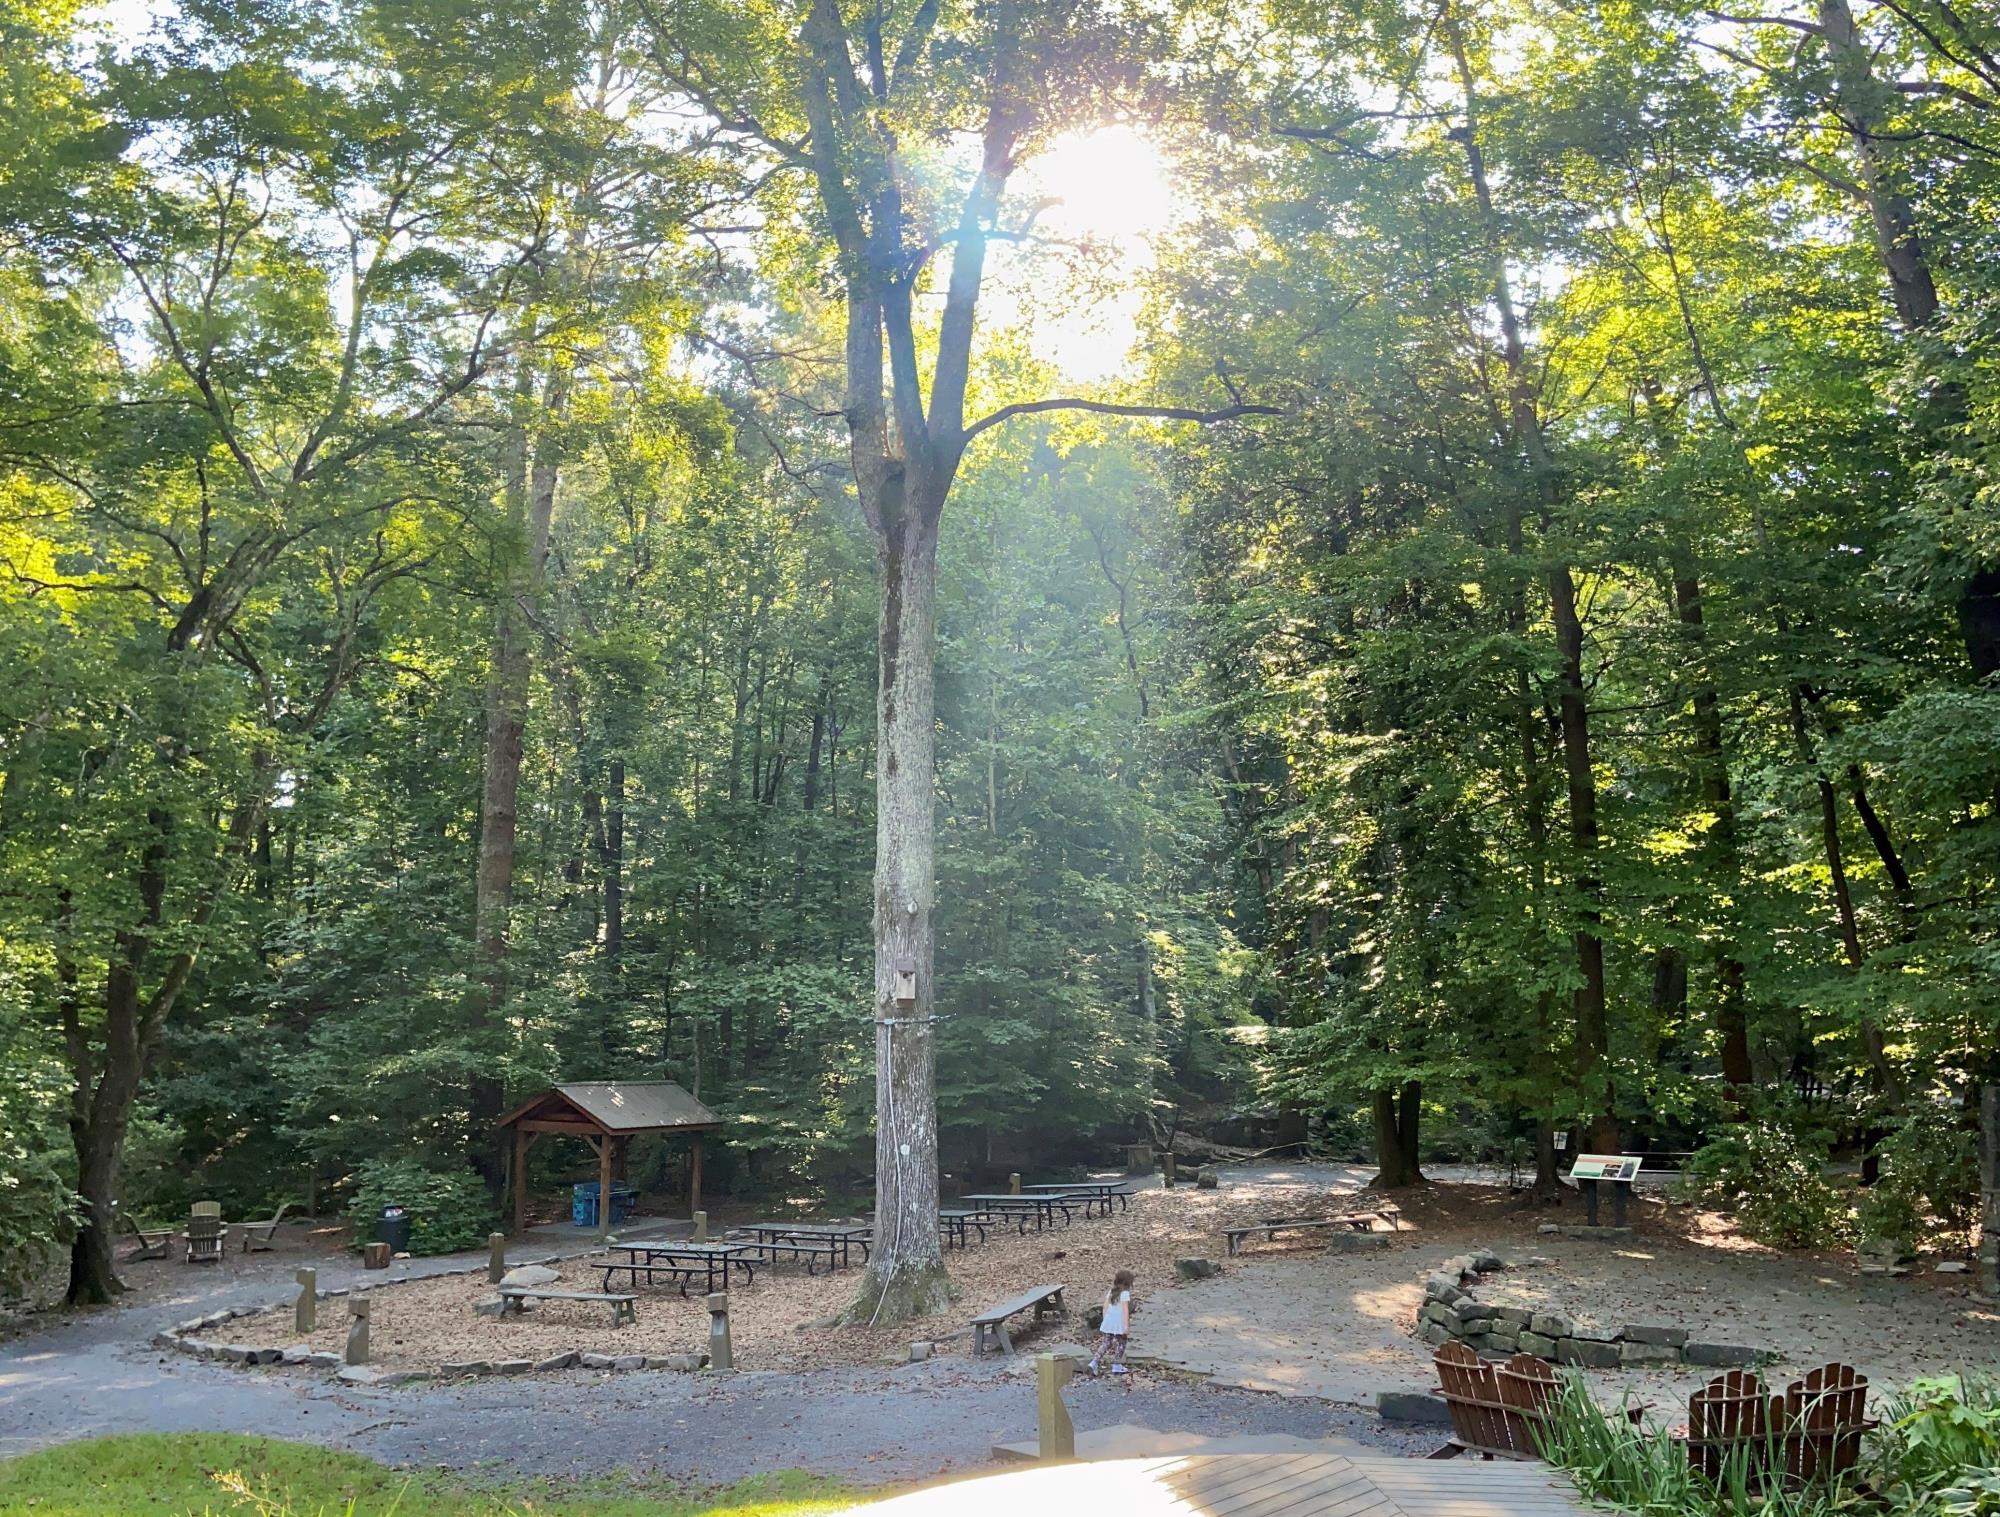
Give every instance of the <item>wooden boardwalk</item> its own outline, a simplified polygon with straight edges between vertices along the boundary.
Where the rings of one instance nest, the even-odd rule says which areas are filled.
[[[866,1508],[873,1517],[1016,1517],[1025,1512],[1103,1511],[1121,1517],[1576,1517],[1588,1509],[1561,1477],[1544,1464],[1422,1460],[1299,1453],[1198,1455],[1051,1465],[931,1487]]]

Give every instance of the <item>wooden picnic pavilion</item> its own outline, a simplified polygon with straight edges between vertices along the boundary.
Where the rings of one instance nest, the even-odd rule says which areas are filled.
[[[723,1126],[718,1117],[677,1083],[666,1081],[570,1082],[552,1086],[498,1120],[498,1127],[513,1129],[514,1232],[526,1232],[527,1153],[544,1135],[557,1134],[580,1138],[598,1155],[600,1180],[598,1215],[600,1233],[610,1231],[614,1175],[623,1173],[626,1145],[632,1137],[650,1134],[687,1134],[691,1139],[689,1176],[690,1212],[701,1209],[702,1136]]]

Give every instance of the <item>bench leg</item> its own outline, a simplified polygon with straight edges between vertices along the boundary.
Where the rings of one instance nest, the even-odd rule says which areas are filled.
[[[993,1324],[993,1331],[997,1337],[1001,1352],[1004,1357],[1012,1357],[1014,1353],[1013,1345],[1004,1322]]]

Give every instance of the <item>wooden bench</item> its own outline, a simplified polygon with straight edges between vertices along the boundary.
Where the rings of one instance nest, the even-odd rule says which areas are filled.
[[[990,1342],[997,1344],[1003,1356],[1012,1356],[1013,1346],[1005,1325],[1009,1318],[1032,1307],[1036,1324],[1046,1315],[1067,1315],[1063,1300],[1064,1284],[1038,1285],[1010,1300],[988,1308],[971,1319],[975,1334],[975,1357],[982,1355]]]
[[[628,1293],[560,1291],[541,1287],[518,1286],[514,1287],[502,1286],[499,1290],[502,1317],[521,1315],[528,1300],[608,1303],[612,1305],[614,1326],[636,1324],[636,1294]]]
[[[1323,1230],[1371,1231],[1376,1219],[1389,1221],[1392,1231],[1399,1230],[1400,1209],[1392,1205],[1374,1210],[1321,1218],[1265,1218],[1254,1224],[1223,1229],[1229,1255],[1237,1254],[1247,1236],[1258,1234],[1273,1240],[1280,1232],[1305,1232]]]

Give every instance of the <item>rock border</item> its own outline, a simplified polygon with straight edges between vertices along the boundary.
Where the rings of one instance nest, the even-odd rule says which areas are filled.
[[[1506,1263],[1491,1250],[1482,1249],[1447,1260],[1426,1279],[1424,1300],[1415,1318],[1415,1336],[1434,1347],[1457,1341],[1492,1359],[1524,1353],[1567,1366],[1604,1369],[1681,1365],[1712,1368],[1755,1367],[1778,1359],[1776,1352],[1760,1347],[1693,1341],[1689,1329],[1663,1324],[1627,1324],[1613,1330],[1578,1321],[1568,1314],[1489,1304],[1476,1299],[1472,1292],[1485,1275],[1507,1269]]]
[[[233,1321],[292,1307],[296,1296],[244,1307],[224,1308],[155,1332],[149,1346],[204,1361],[247,1367],[275,1365],[334,1371],[334,1379],[347,1384],[386,1387],[422,1382],[561,1371],[576,1368],[595,1371],[668,1370],[691,1372],[708,1368],[707,1352],[660,1355],[609,1355],[577,1348],[536,1359],[489,1359],[446,1362],[433,1369],[388,1369],[369,1364],[347,1365],[339,1352],[219,1341],[209,1334]],[[488,1264],[482,1263],[356,1286],[316,1288],[314,1298],[322,1301],[378,1292],[418,1282],[487,1272]],[[559,1254],[521,1263],[560,1264],[566,1256]]]

